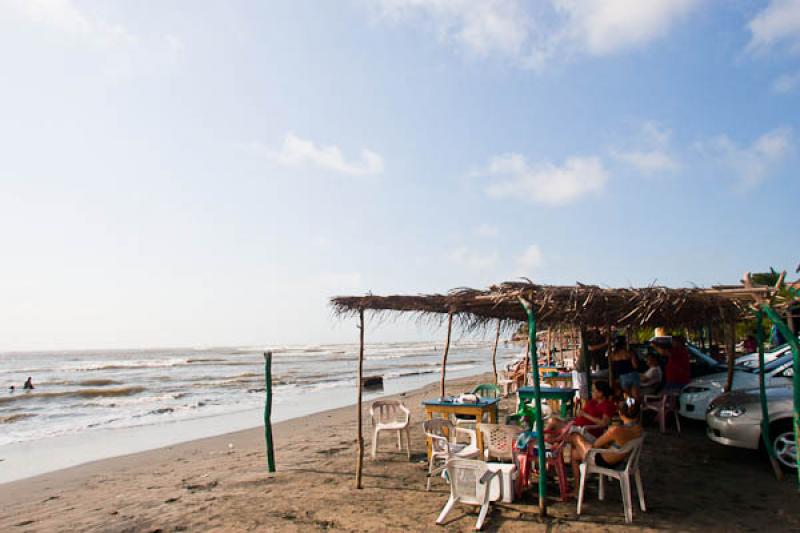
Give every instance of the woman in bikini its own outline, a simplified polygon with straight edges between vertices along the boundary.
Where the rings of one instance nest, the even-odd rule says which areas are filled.
[[[575,433],[569,436],[572,447],[572,469],[576,484],[580,477],[579,464],[584,461],[589,448],[601,448],[610,450],[595,456],[596,465],[610,468],[626,459],[626,454],[615,453],[614,450],[620,450],[625,444],[642,436],[642,428],[640,424],[640,408],[638,402],[633,397],[629,398],[619,406],[619,414],[622,421],[622,425],[612,425],[599,437],[594,439],[592,435]]]

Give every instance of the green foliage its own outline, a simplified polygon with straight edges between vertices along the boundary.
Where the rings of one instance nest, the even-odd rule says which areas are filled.
[[[780,273],[774,270],[774,268],[770,267],[770,271],[761,273],[752,273],[751,276],[752,282],[756,285],[762,285],[773,286],[777,283],[780,276]]]

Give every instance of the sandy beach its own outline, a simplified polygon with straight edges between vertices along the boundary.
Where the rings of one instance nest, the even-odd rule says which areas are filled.
[[[400,395],[412,410],[412,462],[392,448],[388,437],[377,461],[366,459],[363,490],[354,489],[355,427],[354,407],[345,407],[279,423],[274,427],[278,473],[266,474],[263,432],[260,427],[154,450],[100,461],[0,485],[0,529],[7,531],[302,531],[325,529],[344,531],[431,530],[449,492],[444,482],[436,479],[430,492],[426,494],[421,399],[437,396],[437,384]],[[800,526],[800,513],[792,475],[778,483],[759,454],[714,445],[706,438],[701,425],[692,425],[679,435],[673,432],[662,435],[651,425],[641,463],[649,512],[636,512],[632,526],[624,525],[619,491],[613,485],[605,502],[596,500],[596,485],[588,491],[584,516],[576,517],[575,502],[550,502],[550,517],[541,520],[532,493],[519,502],[496,505],[484,529],[505,531],[640,530],[725,531],[797,530]],[[475,527],[475,512],[467,506],[451,514],[443,530],[468,531]],[[489,377],[458,379],[449,383],[448,392],[458,392]],[[369,445],[369,428],[365,427],[365,440]]]

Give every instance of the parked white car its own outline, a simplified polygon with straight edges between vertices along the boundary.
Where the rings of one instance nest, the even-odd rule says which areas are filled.
[[[679,402],[679,413],[684,417],[697,420],[705,420],[707,408],[714,399],[723,393],[724,387],[727,381],[727,371],[701,377],[693,380],[681,390]],[[765,387],[784,387],[792,385],[792,354],[790,352],[777,358],[765,366]],[[759,379],[758,368],[747,368],[739,367],[734,372],[732,390],[756,388],[759,386]]]
[[[758,352],[756,352],[740,356],[735,359],[735,365],[747,368],[757,368],[759,363],[758,360]],[[770,362],[785,354],[790,352],[791,348],[789,344],[784,344],[770,351],[765,351],[764,358],[765,364]]]
[[[762,417],[759,389],[733,391],[717,397],[712,403],[706,416],[708,438],[720,444],[757,450],[762,447]],[[770,425],[770,437],[778,460],[784,468],[791,470],[797,468],[797,448],[792,424],[793,410],[793,389],[789,387],[778,387],[765,389],[768,406]]]

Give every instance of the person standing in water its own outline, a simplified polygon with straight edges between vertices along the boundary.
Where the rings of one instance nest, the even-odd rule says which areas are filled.
[[[28,377],[24,384],[23,389],[26,390],[32,390],[35,388],[32,383],[32,378],[30,377]]]

